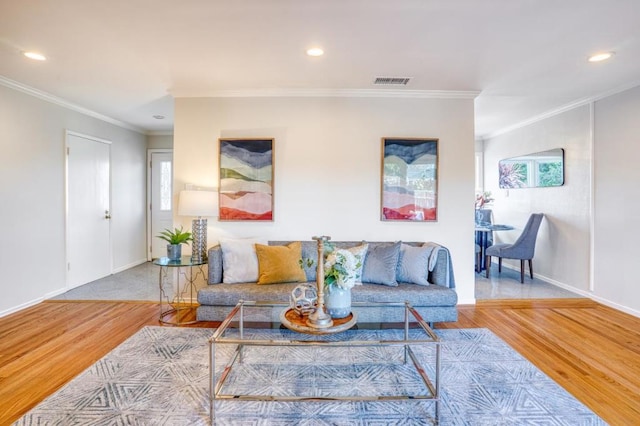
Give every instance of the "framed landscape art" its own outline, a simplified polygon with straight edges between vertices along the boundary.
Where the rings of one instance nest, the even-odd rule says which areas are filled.
[[[221,139],[219,141],[220,148],[219,157],[219,221],[273,221],[273,155],[274,139]]]
[[[421,222],[437,220],[437,213],[438,139],[404,138],[382,138],[381,204],[381,221],[408,221]]]

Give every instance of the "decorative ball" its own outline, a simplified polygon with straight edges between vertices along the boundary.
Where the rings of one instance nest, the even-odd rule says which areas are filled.
[[[291,294],[290,299],[291,308],[295,310],[301,316],[307,315],[314,311],[317,299],[317,292],[315,287],[308,284],[302,284],[295,287]]]

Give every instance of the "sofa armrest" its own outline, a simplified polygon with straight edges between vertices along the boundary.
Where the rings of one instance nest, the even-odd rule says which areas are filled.
[[[222,255],[222,251],[220,245],[216,245],[208,250],[208,284],[217,284],[222,283],[223,260]]]
[[[449,252],[445,247],[439,246],[439,249],[437,253],[437,259],[434,268],[429,274],[429,282],[436,285],[440,285],[449,288],[455,288],[455,282],[453,273],[452,264]]]

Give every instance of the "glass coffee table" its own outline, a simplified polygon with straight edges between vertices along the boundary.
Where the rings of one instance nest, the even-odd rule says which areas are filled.
[[[382,307],[404,310],[404,324],[390,324],[357,323],[349,330],[332,333],[301,333],[289,329],[278,320],[283,316],[277,314],[288,310],[289,304],[276,302],[239,301],[209,340],[210,356],[210,410],[211,424],[215,424],[216,404],[226,400],[243,401],[283,401],[287,402],[320,401],[324,402],[345,401],[383,402],[388,401],[432,401],[434,406],[432,421],[437,424],[439,417],[440,389],[440,339],[409,303],[353,303],[352,308],[355,313],[359,308]],[[272,321],[249,322],[255,315],[262,318],[272,318]]]

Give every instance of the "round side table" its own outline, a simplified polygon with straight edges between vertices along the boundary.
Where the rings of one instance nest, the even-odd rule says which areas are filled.
[[[171,260],[165,256],[154,260],[153,264],[160,267],[159,278],[160,311],[159,322],[165,325],[182,325],[193,324],[197,322],[196,320],[186,321],[179,320],[181,311],[191,311],[197,304],[195,297],[197,294],[197,289],[195,283],[199,275],[206,279],[203,267],[207,262],[206,260],[193,261],[190,256],[182,257],[178,260]],[[177,281],[174,285],[170,279],[170,271],[176,271],[175,277]],[[175,320],[166,320],[165,318],[175,314]],[[179,285],[182,277],[183,284]],[[194,273],[194,266],[196,270]]]

